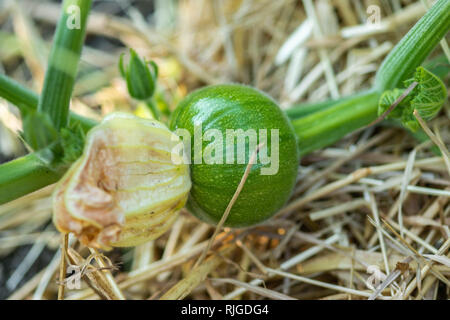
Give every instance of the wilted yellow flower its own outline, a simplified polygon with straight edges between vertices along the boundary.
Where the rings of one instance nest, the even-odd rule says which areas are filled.
[[[93,247],[104,248],[134,246],[155,238],[165,232],[175,220],[179,211],[185,204],[191,185],[188,165],[172,150],[181,142],[165,125],[155,120],[142,119],[129,114],[115,113],[108,116],[97,126],[88,133],[82,156],[72,166],[58,184],[53,195],[54,223],[60,232],[73,232],[83,244]]]

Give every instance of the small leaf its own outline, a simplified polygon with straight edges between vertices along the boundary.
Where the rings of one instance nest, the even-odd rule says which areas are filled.
[[[444,103],[447,96],[447,91],[442,81],[436,76],[424,68],[419,66],[416,71],[413,78],[403,82],[408,89],[415,87],[387,116],[387,118],[400,120],[404,126],[414,132],[420,128],[420,126],[413,114],[414,110],[418,110],[419,115],[426,120],[431,120],[438,114]],[[405,93],[405,89],[396,89],[384,91],[379,101],[378,114],[382,115]]]
[[[417,132],[417,131],[420,127],[420,125],[415,118],[412,112],[404,112],[401,118],[401,123],[402,121],[403,126],[409,129],[413,132]]]
[[[425,120],[430,120],[438,114],[444,103],[447,96],[447,91],[445,86],[441,80],[436,76],[424,68],[423,67],[419,67],[416,72],[414,78],[405,82],[405,85],[409,85],[412,81],[416,81],[419,83],[414,91],[415,95],[411,102],[411,114],[414,110],[418,110],[419,115]]]
[[[403,93],[404,91],[403,89],[399,89],[395,88],[396,89],[385,91],[382,95],[379,102],[378,109],[378,114],[379,116],[385,113]],[[397,107],[392,110],[392,112],[387,115],[386,119],[397,119],[401,118],[402,114],[402,109],[403,105],[407,103],[408,96]]]
[[[81,125],[78,121],[70,124],[70,127],[61,129],[61,145],[63,149],[63,156],[61,160],[65,164],[71,164],[77,160],[82,154],[85,140],[85,135]]]

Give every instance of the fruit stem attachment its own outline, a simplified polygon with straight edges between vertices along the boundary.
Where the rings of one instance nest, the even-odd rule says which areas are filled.
[[[350,99],[344,99],[339,101],[333,106],[292,121],[298,139],[300,154],[304,155],[334,143],[346,135],[371,123],[377,117],[378,101],[381,95],[376,91],[368,91],[361,94],[354,96]]]

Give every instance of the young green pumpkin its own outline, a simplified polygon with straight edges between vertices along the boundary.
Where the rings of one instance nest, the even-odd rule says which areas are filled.
[[[251,131],[258,133],[258,144],[263,144],[242,190],[232,208],[224,225],[231,227],[245,227],[259,223],[269,218],[283,206],[290,196],[296,181],[299,159],[299,153],[296,135],[286,115],[270,97],[254,88],[235,84],[229,84],[206,87],[193,92],[182,101],[173,114],[170,127],[176,134],[182,128],[190,133],[190,144],[190,153],[191,163],[190,168],[192,184],[187,207],[194,215],[206,222],[214,224],[220,220],[239,184],[252,154],[255,150],[255,144],[250,143],[248,136],[240,142],[245,151],[245,162],[239,161],[239,140],[231,135],[232,140],[228,140],[232,131],[242,135]],[[204,155],[209,153],[214,144],[221,146],[223,163],[205,163]],[[262,174],[261,168],[275,167],[278,159],[278,170],[272,174]],[[222,135],[222,141],[216,141],[217,137],[207,135],[217,129]],[[233,152],[233,164],[226,160],[227,153]],[[261,159],[265,154],[271,159],[270,163]],[[266,132],[268,139],[263,139],[260,129]],[[199,132],[204,139],[198,140]],[[278,142],[278,150],[275,149]]]

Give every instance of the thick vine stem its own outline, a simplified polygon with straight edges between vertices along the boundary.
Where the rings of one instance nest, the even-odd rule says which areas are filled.
[[[384,60],[376,76],[375,87],[381,92],[398,87],[402,87],[402,82],[412,76],[417,68],[426,58],[441,40],[446,35],[450,29],[450,0],[438,0],[430,9],[401,40]]]
[[[57,130],[66,126],[68,122],[69,109],[70,101],[85,35],[87,20],[91,5],[91,0],[65,0],[63,4],[63,13],[58,23],[49,59],[49,65],[45,77],[44,85],[38,105],[38,111],[43,112],[48,114]]]
[[[56,168],[51,164],[52,152],[48,149],[44,149],[39,152],[32,153],[4,164],[0,166],[0,204],[2,204],[15,199],[44,187],[59,180],[65,170],[61,167]]]
[[[345,100],[353,99],[353,96],[349,96],[335,100],[328,100],[320,102],[306,103],[297,104],[290,107],[290,108],[285,110],[286,114],[291,121],[304,117],[313,113],[327,109]]]
[[[371,123],[377,116],[378,101],[381,93],[374,91],[368,91],[350,98],[341,100],[337,102],[332,106],[292,121],[298,140],[301,156],[336,142],[347,134],[352,132]]]
[[[299,140],[300,152],[303,155],[331,144],[357,129],[366,126],[377,118],[378,103],[382,93],[387,90],[402,86],[402,82],[413,75],[416,69],[425,59],[450,29],[450,0],[439,0],[416,24],[395,47],[384,61],[377,73],[375,87],[370,91],[350,97],[337,100],[332,103],[327,102],[311,106],[303,112],[293,110],[288,112]]]

